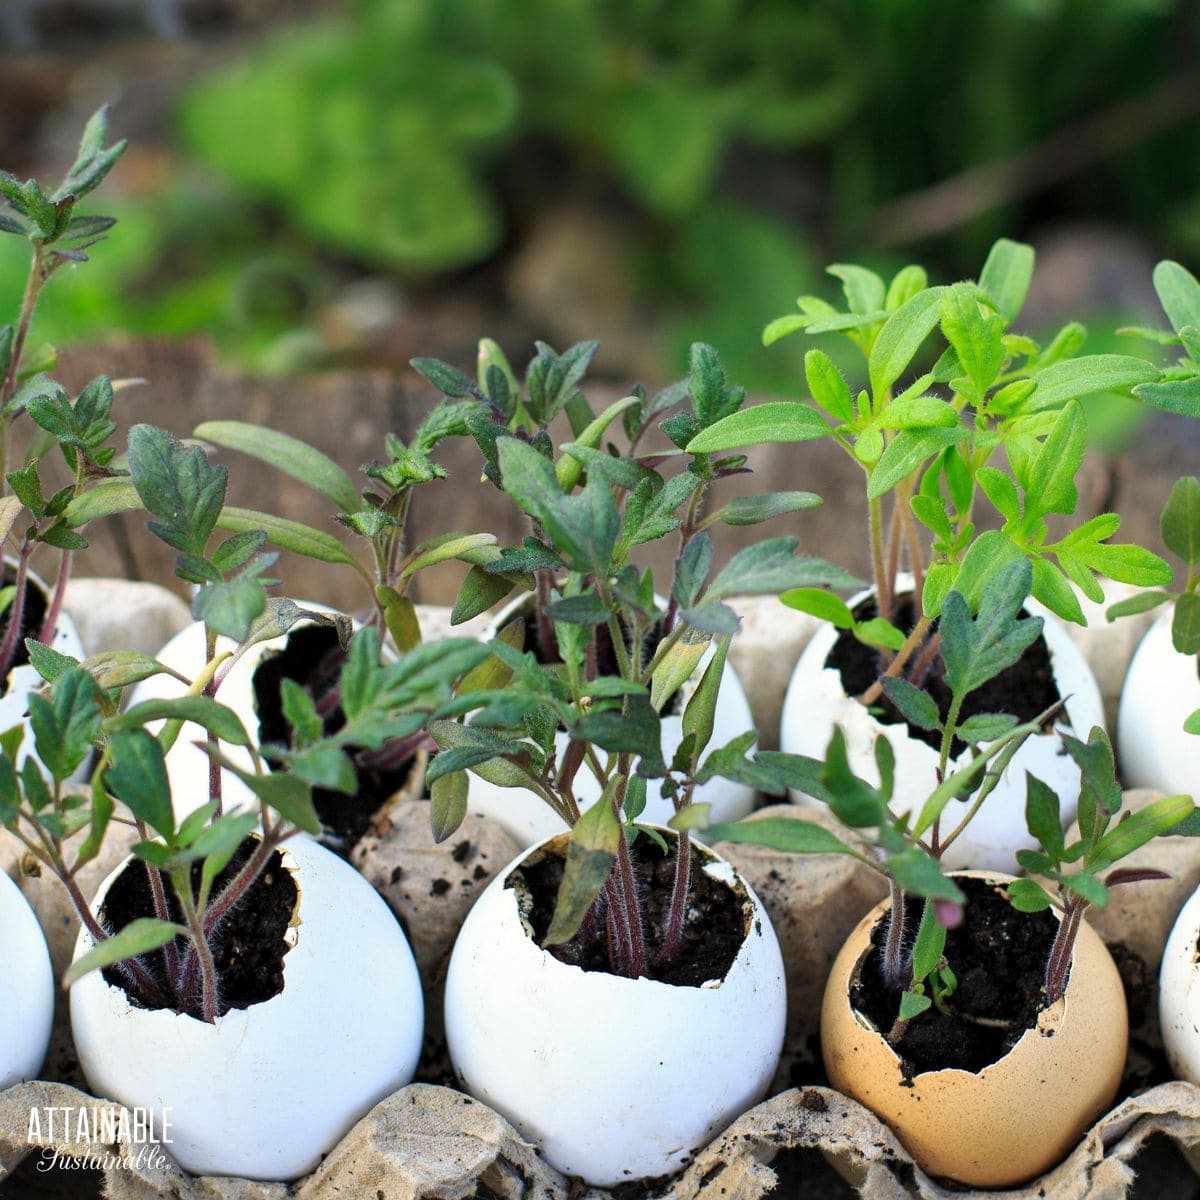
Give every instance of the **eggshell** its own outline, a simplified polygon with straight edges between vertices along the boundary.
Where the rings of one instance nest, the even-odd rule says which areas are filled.
[[[1128,1033],[1126,1006],[1119,974],[1103,942],[1085,922],[1080,925],[1067,990],[1004,1057],[977,1073],[958,1069],[922,1072],[905,1084],[898,1055],[850,1004],[849,991],[867,949],[872,928],[889,906],[885,901],[859,924],[834,963],[822,1005],[822,1051],[831,1086],[867,1106],[888,1124],[925,1172],[982,1188],[1011,1187],[1036,1177],[1063,1159],[1114,1099],[1124,1065]]]
[[[780,1057],[786,1011],[784,969],[775,935],[762,905],[725,860],[700,847],[710,862],[704,870],[742,893],[747,937],[726,976],[697,987],[675,986],[644,979],[634,980],[563,964],[536,945],[519,910],[517,891],[507,883],[514,868],[541,849],[540,845],[520,856],[482,895],[464,923],[452,955],[446,983],[445,1022],[452,1061],[464,1087],[510,1120],[558,1170],[600,1186],[677,1171],[692,1154],[764,1094]],[[567,842],[562,834],[541,846],[561,854]]]
[[[297,836],[280,850],[300,893],[290,937],[294,943],[284,958],[284,989],[270,1000],[225,1014],[213,1025],[172,1011],[135,1008],[120,988],[108,985],[99,971],[87,974],[70,991],[72,1027],[81,1065],[94,1093],[134,1106],[170,1109],[173,1142],[167,1149],[183,1168],[193,1173],[285,1181],[306,1174],[371,1106],[412,1080],[423,1033],[423,999],[415,962],[399,923],[375,890],[345,862],[307,837]],[[95,913],[122,866],[104,881],[92,906]],[[84,929],[75,948],[77,959],[94,944]]]
[[[26,663],[15,667],[10,671],[5,692],[0,698],[0,733],[22,723],[27,726],[26,735],[18,753],[18,766],[34,753],[32,732],[28,727],[28,707],[30,694],[45,686],[45,682],[32,664]],[[85,653],[74,622],[65,613],[61,613],[49,645],[54,651],[81,661]],[[50,591],[40,578],[31,571],[28,576],[29,586],[40,591],[48,608],[50,604]],[[88,757],[70,778],[77,780],[87,777]],[[5,560],[11,572],[15,572],[16,564],[11,560]]]
[[[0,873],[0,982],[0,1012],[4,1013],[0,1027],[0,1091],[22,1081],[35,1078],[45,1058],[50,1036],[54,1009],[54,983],[47,946],[37,919],[15,883],[5,874]]]
[[[209,758],[197,744],[208,736],[200,725],[187,721],[165,759],[177,821],[209,802]],[[251,738],[258,741],[259,721],[253,683],[255,673],[265,658],[283,650],[292,631],[314,623],[303,619],[284,635],[251,645],[222,679],[215,699],[236,713]],[[205,626],[196,621],[177,633],[156,656],[160,662],[192,679],[207,662]],[[158,674],[137,684],[129,696],[129,706],[153,699],[174,699],[186,694],[186,686],[169,674]],[[250,790],[233,772],[222,768],[222,799],[225,812],[257,809],[258,803]],[[252,755],[247,748],[222,744],[222,754],[246,771],[254,770]],[[410,774],[410,784],[395,799],[419,793],[423,784],[423,768]],[[301,608],[333,614],[336,610],[315,602],[297,601]],[[217,653],[235,650],[236,645],[230,638],[217,638]],[[157,732],[164,722],[149,722],[150,732]]]
[[[469,772],[468,810],[496,821],[523,849],[562,832],[564,823],[542,799],[524,788],[503,788]],[[718,747],[756,727],[746,695],[731,665],[727,660],[717,697],[710,747]],[[753,810],[756,797],[753,788],[718,777],[696,787],[692,801],[711,804],[711,822],[734,822]],[[715,651],[712,646],[708,647],[694,674],[679,690],[679,714],[664,714],[661,719],[663,754],[668,763],[683,740],[682,713]],[[646,806],[639,820],[648,824],[666,824],[674,814],[673,802],[662,796],[661,780],[647,780]],[[575,797],[582,811],[593,805],[601,794],[602,788],[585,764],[575,777]],[[500,611],[484,640],[489,640],[529,602],[529,597],[521,597]],[[556,754],[561,756],[570,739],[561,730],[555,739]]]
[[[881,733],[891,744],[896,758],[893,809],[897,814],[918,809],[935,785],[939,751],[910,735],[906,723],[880,724],[856,698],[845,695],[838,670],[824,666],[840,631],[827,624],[812,638],[799,660],[785,699],[781,733],[782,750],[823,759],[835,726],[843,728],[851,768],[867,781],[878,782],[873,742]],[[1059,794],[1064,825],[1075,817],[1079,783],[1079,768],[1065,752],[1058,732],[1031,736],[1013,758],[999,784],[943,858],[947,868],[971,867],[997,871],[1017,871],[1016,851],[1036,846],[1025,824],[1026,772],[1038,776]],[[1045,621],[1043,632],[1060,695],[1066,697],[1066,721],[1056,721],[1055,730],[1066,728],[1085,741],[1093,725],[1104,726],[1103,700],[1079,649],[1053,616],[1039,610]],[[946,807],[941,826],[943,834],[954,827],[970,809],[968,803],[952,799]],[[969,762],[969,750],[950,763],[953,770]],[[863,591],[850,601],[851,608],[872,593]],[[799,803],[814,803],[807,797],[793,793]],[[900,588],[910,587],[912,581],[901,576]]]
[[[1128,787],[1153,788],[1170,795],[1200,793],[1200,739],[1182,729],[1185,719],[1200,706],[1200,679],[1195,655],[1182,655],[1175,650],[1171,638],[1172,613],[1168,609],[1149,629],[1134,655],[1121,694],[1117,730],[1117,745],[1122,777]]]
[[[1200,972],[1197,965],[1200,960],[1200,888],[1183,906],[1168,938],[1163,954],[1160,976],[1159,1011],[1163,1041],[1171,1068],[1177,1077],[1195,1083],[1200,1083]]]

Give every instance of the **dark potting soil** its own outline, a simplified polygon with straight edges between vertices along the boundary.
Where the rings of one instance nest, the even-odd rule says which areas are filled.
[[[725,978],[747,934],[744,904],[735,890],[704,872],[705,861],[692,846],[689,897],[680,950],[674,960],[666,961],[663,944],[675,873],[675,844],[667,856],[648,836],[639,836],[630,848],[645,935],[648,978],[677,986],[699,986],[710,980]],[[563,875],[564,860],[546,852],[511,873],[508,887],[523,879],[532,902],[526,914],[539,946],[549,929]],[[566,944],[544,947],[560,961],[590,971],[610,972],[610,964],[605,915],[605,898],[602,893],[595,910],[596,919],[585,923],[577,937]]]
[[[1015,664],[969,695],[963,705],[960,720],[983,713],[1012,713],[1021,723],[1033,719],[1061,699],[1053,675],[1049,653],[1044,638],[1039,637]],[[885,667],[879,652],[861,642],[849,631],[840,631],[826,661],[825,666],[838,670],[847,695],[860,695],[876,682]],[[944,666],[939,655],[932,665],[922,685],[934,699],[943,721],[948,714],[952,695],[944,680]],[[872,710],[882,724],[907,723],[895,705],[884,695],[872,705]],[[892,623],[909,633],[915,624],[912,598],[907,596],[897,601]],[[909,724],[910,735],[940,750],[940,733],[917,728]],[[874,598],[868,598],[854,608],[856,619],[865,620],[877,615]],[[957,757],[966,747],[956,738],[951,751]],[[931,637],[937,626],[936,621],[930,631]]]
[[[291,746],[291,731],[281,708],[282,679],[287,678],[303,686],[323,716],[324,734],[333,735],[346,724],[336,691],[347,656],[332,626],[308,625],[291,631],[282,651],[265,656],[253,675],[253,684],[259,720],[259,738],[267,761],[276,765],[269,752],[269,746]],[[322,842],[345,856],[366,832],[380,807],[406,784],[414,763],[411,754],[394,765],[360,753],[352,755],[357,783],[353,795],[318,787],[313,789],[313,803],[324,830]]]
[[[219,985],[218,1015],[268,1000],[284,989],[284,957],[290,948],[284,939],[295,910],[299,891],[277,850],[269,858],[266,866],[219,925],[211,944]],[[136,918],[156,916],[147,865],[135,859],[122,871],[108,891],[98,919],[107,932],[116,933]],[[250,836],[243,841],[225,869],[217,876],[211,895],[217,897],[254,852],[258,840]],[[122,988],[134,1006],[151,1009],[168,1007],[139,995],[115,966],[102,970],[108,984]],[[143,963],[159,985],[168,990],[165,956],[161,948],[141,957]],[[182,913],[172,889],[163,881],[170,919],[182,923]],[[196,1016],[201,1008],[198,982],[195,996],[184,998],[184,1006]],[[193,894],[199,889],[201,864],[192,866]],[[182,954],[191,944],[185,938],[175,938],[175,946]]]
[[[36,638],[41,634],[47,613],[47,599],[41,588],[30,580],[27,587],[18,637],[9,670],[29,663],[29,656],[25,644],[26,637]],[[0,618],[0,642],[7,632],[12,609],[11,603]],[[6,565],[2,577],[4,587],[15,584],[16,572],[11,566]],[[0,695],[6,694],[8,689],[8,679],[6,675],[0,682]]]
[[[1024,914],[1015,909],[995,886],[979,879],[958,879],[967,899],[963,924],[947,933],[945,958],[957,977],[957,989],[947,1000],[945,1013],[934,1007],[909,1022],[893,1047],[904,1063],[907,1078],[926,1071],[955,1068],[976,1072],[1002,1058],[1036,1022],[1043,1005],[1044,970],[1059,924],[1050,913]],[[900,992],[889,988],[882,978],[882,948],[888,929],[883,919],[872,930],[871,945],[851,990],[851,1003],[886,1036],[898,1018]],[[905,948],[911,948],[920,919],[921,903],[911,899],[906,909]]]

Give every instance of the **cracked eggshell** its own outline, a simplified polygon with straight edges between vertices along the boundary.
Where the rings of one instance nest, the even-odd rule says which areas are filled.
[[[469,771],[468,811],[495,820],[523,849],[562,832],[564,823],[540,797],[526,789],[500,787]],[[756,727],[746,694],[732,666],[727,660],[718,692],[710,747],[720,746]],[[756,795],[752,788],[718,777],[695,787],[693,802],[711,804],[711,822],[734,822],[754,810]],[[692,677],[681,687],[679,712],[661,717],[663,753],[668,764],[683,739],[682,713],[715,651],[710,644]],[[639,820],[647,824],[666,824],[674,814],[673,802],[661,795],[661,780],[651,779],[647,781],[646,806]],[[599,799],[602,789],[585,764],[575,778],[576,798],[582,811]],[[524,595],[502,609],[482,640],[490,641],[530,600]],[[555,736],[556,755],[561,756],[570,739],[562,730]]]
[[[55,992],[53,974],[45,939],[36,917],[15,883],[5,874],[0,873],[0,963],[4,964],[0,978],[0,1012],[4,1013],[0,1027],[0,1091],[20,1082],[36,1078],[45,1058],[53,1020]]]
[[[166,759],[174,812],[178,821],[209,802],[209,758],[195,743],[205,741],[205,730],[194,722],[186,722]],[[221,682],[216,699],[237,714],[251,739],[258,740],[259,723],[253,683],[256,670],[264,658],[283,649],[291,632],[314,622],[301,619],[284,635],[254,644],[238,660]],[[159,661],[191,679],[207,661],[205,626],[196,621],[179,632],[155,655]],[[153,699],[175,699],[187,693],[183,683],[168,674],[158,674],[138,683],[130,694],[129,706]],[[222,795],[225,811],[257,809],[257,802],[249,788],[229,770],[222,768]],[[221,752],[240,767],[251,772],[255,768],[249,749],[224,743]],[[297,601],[299,607],[333,615],[337,611],[318,602]],[[230,638],[217,638],[217,653],[235,650],[236,644]],[[147,724],[151,732],[157,732],[164,723],[160,721]],[[418,790],[424,775],[420,772],[413,780]],[[356,620],[354,630],[362,627]]]
[[[1121,979],[1105,945],[1085,921],[1080,927],[1066,991],[1004,1057],[977,1073],[958,1069],[922,1072],[906,1084],[898,1057],[884,1039],[850,1004],[850,989],[869,946],[871,930],[889,906],[886,900],[863,919],[836,959],[824,994],[821,1023],[822,1051],[831,1086],[863,1104],[886,1122],[925,1172],[980,1188],[1009,1188],[1039,1176],[1066,1157],[1087,1130],[1109,1107],[1120,1083],[1127,1049],[1128,1019]]]
[[[1159,1012],[1163,1042],[1172,1071],[1178,1077],[1193,1083],[1200,1083],[1200,952],[1200,889],[1183,906],[1169,935],[1163,955],[1159,981]]]
[[[1168,610],[1155,621],[1135,652],[1122,690],[1117,723],[1117,747],[1122,777],[1129,788],[1154,788],[1168,795],[1200,793],[1200,740],[1183,730],[1185,719],[1200,706],[1200,682],[1196,656],[1180,654],[1173,647],[1171,635],[1172,610]]]
[[[167,1149],[185,1170],[197,1175],[228,1175],[267,1180],[289,1180],[308,1173],[368,1109],[412,1080],[422,1042],[423,1002],[418,972],[403,931],[384,901],[351,866],[307,837],[297,835],[280,848],[286,868],[292,871],[300,894],[284,962],[284,990],[267,1001],[225,1014],[213,1025],[173,1011],[136,1008],[96,970],[81,978],[70,991],[72,1028],[81,1065],[94,1093],[133,1106],[171,1109],[173,1142]],[[91,909],[96,913],[121,866],[103,882]],[[75,948],[77,959],[94,944],[84,929]]]
[[[445,1023],[451,1057],[463,1087],[514,1123],[556,1169],[600,1187],[673,1172],[765,1093],[780,1057],[786,1012],[784,969],[777,940],[764,909],[730,864],[702,846],[696,848],[710,860],[706,872],[743,892],[747,937],[724,979],[696,987],[674,986],[642,978],[634,980],[563,964],[536,945],[519,910],[518,892],[508,883],[515,867],[541,851],[563,853],[568,837],[561,835],[526,852],[487,888],[467,917],[454,948],[446,982]]]
[[[896,758],[894,810],[898,813],[918,809],[936,784],[937,750],[910,734],[906,723],[882,724],[842,688],[839,672],[824,665],[840,631],[827,624],[811,639],[796,667],[784,703],[781,734],[782,750],[823,759],[835,726],[843,728],[851,769],[870,782],[879,781],[872,746],[881,733],[892,745]],[[1013,758],[997,787],[943,860],[949,869],[968,867],[1004,872],[1017,870],[1016,852],[1036,845],[1025,824],[1026,772],[1037,775],[1061,796],[1063,825],[1074,819],[1079,789],[1079,768],[1065,752],[1058,731],[1030,737]],[[1093,725],[1105,726],[1102,698],[1082,653],[1054,616],[1030,602],[1026,609],[1046,619],[1043,632],[1059,692],[1066,697],[1066,721],[1056,721],[1055,730],[1066,728],[1085,741]],[[970,809],[966,802],[952,799],[946,807],[942,830],[953,828]],[[952,770],[969,762],[968,750],[952,762]],[[850,600],[851,608],[872,594],[866,590]],[[899,577],[900,590],[911,586],[911,578]],[[812,803],[809,798],[793,792],[798,804]]]

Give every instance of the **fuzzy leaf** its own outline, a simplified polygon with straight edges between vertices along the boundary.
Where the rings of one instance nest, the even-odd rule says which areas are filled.
[[[607,793],[585,811],[573,828],[567,857],[550,927],[543,941],[543,945],[563,944],[573,938],[611,873],[620,844],[621,826],[614,812],[612,801]]]
[[[733,413],[700,432],[687,443],[687,453],[714,453],[741,447],[772,443],[803,442],[829,436],[833,430],[817,410],[797,401],[764,403]]]

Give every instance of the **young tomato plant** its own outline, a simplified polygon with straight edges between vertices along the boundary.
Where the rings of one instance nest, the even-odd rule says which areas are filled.
[[[866,358],[867,386],[855,395],[834,362],[820,349],[806,353],[806,372],[812,403],[765,403],[728,416],[693,437],[687,449],[712,453],[760,443],[828,439],[862,468],[866,489],[867,528],[878,616],[862,623],[843,605],[808,589],[784,595],[784,603],[833,621],[880,650],[880,678],[860,699],[869,705],[881,695],[884,678],[902,678],[919,685],[938,656],[941,635],[935,627],[951,588],[975,602],[988,579],[1019,558],[1032,564],[1031,594],[1064,620],[1085,623],[1072,583],[1096,602],[1104,598],[1092,572],[1139,585],[1158,586],[1171,578],[1166,563],[1142,547],[1111,544],[1120,517],[1104,513],[1050,540],[1049,520],[1074,513],[1079,498],[1075,482],[1086,448],[1086,423],[1080,401],[1093,392],[1130,390],[1157,377],[1157,369],[1143,359],[1117,355],[1079,356],[1085,333],[1077,323],[1064,327],[1045,347],[1013,329],[1029,286],[1034,261],[1032,248],[1002,239],[992,248],[978,280],[933,287],[919,266],[904,267],[889,284],[859,265],[835,264],[829,271],[844,282],[845,311],[811,295],[799,298],[800,312],[774,320],[763,333],[766,345],[794,332],[843,334]],[[912,628],[896,628],[896,574],[904,554],[919,597]],[[987,501],[1002,521],[998,530],[977,530],[977,507]],[[928,348],[936,330],[942,341]]]
[[[435,836],[448,837],[467,811],[467,770],[502,787],[524,788],[541,798],[573,832],[548,944],[569,941],[587,918],[608,922],[613,972],[636,977],[646,973],[643,917],[628,849],[634,836],[662,837],[638,820],[645,807],[647,780],[657,780],[677,812],[688,808],[697,784],[721,772],[719,752],[704,758],[712,738],[718,689],[737,615],[725,602],[729,596],[816,585],[851,586],[856,581],[824,561],[797,556],[795,538],[773,538],[748,546],[715,571],[708,527],[718,521],[746,525],[814,505],[818,498],[802,491],[732,501],[706,513],[707,492],[713,481],[743,470],[744,460],[682,450],[706,428],[742,407],[745,391],[730,386],[714,350],[695,345],[687,380],[649,400],[639,391],[595,414],[579,386],[596,345],[587,342],[562,354],[540,345],[521,389],[496,346],[482,345],[479,385],[445,364],[418,364],[448,395],[476,395],[485,405],[468,416],[468,427],[482,449],[486,474],[530,520],[524,543],[472,568],[455,604],[454,620],[463,620],[493,605],[519,583],[533,590],[529,650],[520,618],[500,633],[485,664],[458,686],[458,702],[471,721],[436,720],[429,729],[441,749],[429,768]],[[679,950],[689,891],[689,836],[685,828],[679,838],[672,898],[663,942],[669,958]],[[657,600],[653,576],[630,560],[635,548],[666,539],[678,540],[664,603]],[[663,748],[661,715],[684,683],[700,669],[700,682],[682,710],[683,741],[668,761]],[[687,401],[660,426],[677,447],[676,453],[641,452],[640,441],[654,420]],[[580,771],[593,776],[601,799],[585,810],[576,797]],[[549,428],[559,413],[566,413],[574,439],[556,447]],[[620,428],[625,447],[601,446],[606,431]]]

